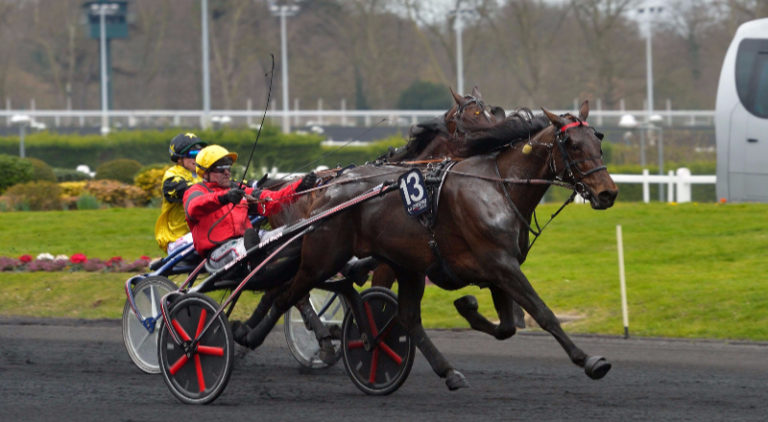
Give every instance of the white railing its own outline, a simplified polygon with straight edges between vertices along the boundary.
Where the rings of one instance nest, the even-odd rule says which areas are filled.
[[[683,203],[691,201],[691,186],[694,184],[716,184],[716,175],[692,175],[689,169],[685,168],[680,168],[675,171],[669,171],[667,175],[651,175],[646,168],[641,175],[627,174],[612,174],[611,176],[616,184],[626,183],[642,183],[643,201],[646,203],[650,202],[650,184],[666,184],[666,188],[667,202],[672,202]]]
[[[377,126],[395,126],[406,127],[419,122],[442,116],[445,110],[345,110],[306,109],[308,110],[289,110],[287,114],[280,110],[269,110],[266,116],[270,123],[278,125],[287,117],[293,129],[316,125],[331,125],[364,127]],[[212,110],[207,115],[201,110],[111,110],[106,113],[110,128],[166,127],[170,126],[187,127],[203,127],[206,120],[215,125],[252,126],[260,122],[264,110],[246,109],[248,110]],[[15,115],[25,115],[49,128],[62,127],[100,127],[102,123],[102,112],[98,110],[63,110],[11,109],[7,107],[0,110],[0,122],[4,122],[6,126],[12,126],[11,118]],[[668,127],[703,126],[713,126],[714,110],[673,110],[667,109],[654,112],[662,117],[661,124]],[[590,121],[599,127],[616,126],[623,115],[631,114],[639,121],[644,119],[647,110],[610,110],[592,109],[590,113]],[[572,110],[552,110],[557,113],[572,112]]]

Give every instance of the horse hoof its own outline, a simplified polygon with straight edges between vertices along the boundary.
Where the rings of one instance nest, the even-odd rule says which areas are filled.
[[[461,313],[464,311],[477,311],[479,307],[477,300],[474,296],[470,295],[466,295],[454,301],[454,305],[457,310]]]
[[[592,356],[587,358],[584,368],[585,368],[585,372],[590,378],[595,380],[603,378],[609,371],[612,366],[604,357],[598,356]]]
[[[468,388],[469,385],[465,377],[458,371],[454,370],[450,370],[446,378],[446,384],[451,392],[461,388]]]
[[[246,344],[246,337],[250,328],[245,324],[240,321],[232,321],[231,325],[231,329],[233,336],[234,341],[238,344],[245,346]]]
[[[324,363],[329,366],[335,364],[337,360],[336,351],[333,345],[330,341],[322,341],[320,349],[318,353],[318,358]]]

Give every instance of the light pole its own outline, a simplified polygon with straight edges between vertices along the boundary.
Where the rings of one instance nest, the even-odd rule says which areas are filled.
[[[208,18],[208,4],[207,0],[201,0],[201,25],[202,37],[201,41],[202,57],[203,110],[203,116],[202,127],[207,128],[210,123],[210,83],[209,60]]]
[[[282,131],[286,133],[290,132],[290,123],[288,113],[289,107],[288,76],[287,39],[286,30],[286,17],[293,16],[299,11],[299,6],[295,4],[273,4],[270,5],[270,10],[273,15],[280,17],[281,51],[282,87],[282,102],[283,108]]]
[[[457,91],[459,95],[464,95],[463,57],[463,43],[462,36],[465,25],[465,19],[472,17],[475,13],[475,11],[471,9],[461,8],[457,8],[449,14],[455,16],[454,25],[454,29],[456,33],[456,57],[457,79]]]
[[[647,111],[646,120],[649,138],[651,132],[654,128],[653,121],[660,121],[660,115],[658,120],[653,119],[656,117],[653,112],[654,102],[653,91],[652,44],[653,22],[656,17],[663,13],[663,7],[659,6],[646,6],[637,10],[638,15],[644,24],[644,29],[646,40],[646,74],[647,84]],[[658,171],[659,175],[664,175],[662,137],[660,136],[658,141],[659,155],[659,167]],[[659,190],[659,198],[663,202],[664,194],[664,185],[660,183]]]
[[[32,120],[28,115],[20,114],[16,114],[11,117],[11,123],[19,125],[20,136],[19,155],[21,158],[25,158],[25,143],[24,145],[25,138],[25,134],[26,126],[29,125]]]

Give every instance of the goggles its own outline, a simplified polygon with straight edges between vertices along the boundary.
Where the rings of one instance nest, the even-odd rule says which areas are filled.
[[[195,149],[187,151],[185,157],[190,158],[196,158],[196,157],[200,151],[200,149]]]
[[[209,171],[213,173],[222,173],[230,171],[230,170],[232,166],[230,165],[220,165],[218,166],[212,167]]]

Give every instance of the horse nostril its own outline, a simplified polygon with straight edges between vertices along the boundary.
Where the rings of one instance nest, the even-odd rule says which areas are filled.
[[[613,204],[614,201],[617,196],[618,192],[615,190],[607,190],[600,192],[598,195],[598,199],[600,203],[605,204]]]

